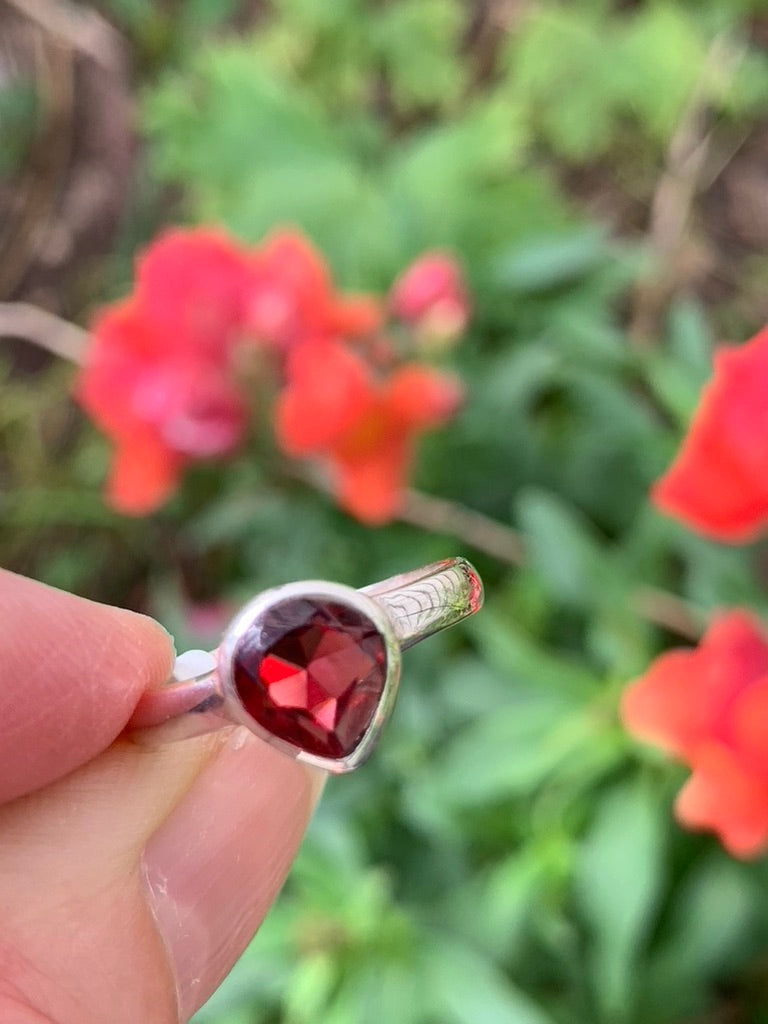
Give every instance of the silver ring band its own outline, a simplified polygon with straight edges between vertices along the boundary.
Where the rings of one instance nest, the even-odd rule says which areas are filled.
[[[475,569],[465,560],[457,557],[405,573],[359,590],[336,583],[312,581],[285,584],[258,595],[240,611],[225,632],[216,652],[190,651],[178,657],[166,685],[143,695],[127,727],[133,740],[155,745],[241,724],[290,756],[335,773],[348,772],[367,760],[393,707],[399,678],[401,651],[477,612],[483,603],[482,583]],[[326,649],[311,665],[293,664],[298,643],[316,644],[318,635]]]

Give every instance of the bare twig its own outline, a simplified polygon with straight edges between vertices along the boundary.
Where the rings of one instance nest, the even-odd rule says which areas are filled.
[[[657,588],[644,586],[637,589],[632,597],[632,608],[644,619],[690,640],[699,640],[706,626],[706,616],[693,608],[678,596]]]
[[[708,97],[707,83],[714,68],[720,74],[733,73],[742,56],[728,36],[720,35],[713,41],[702,66],[702,72],[668,145],[664,168],[657,181],[651,202],[648,238],[656,266],[648,276],[638,281],[634,291],[628,329],[631,337],[640,343],[646,343],[655,335],[659,316],[676,284],[676,271],[686,240],[686,234],[694,201],[701,185],[702,174],[714,134],[706,130]]]
[[[415,490],[408,490],[398,518],[403,522],[434,532],[450,535],[508,565],[519,566],[523,564],[525,557],[523,538],[511,528],[483,514],[458,503],[426,494]]]
[[[403,522],[434,532],[448,535],[510,566],[521,567],[527,560],[524,538],[513,529],[483,514],[455,502],[439,498],[410,489],[398,518]],[[631,595],[630,603],[635,612],[646,620],[686,639],[697,640],[701,635],[706,624],[706,617],[678,596],[658,588],[642,586]]]
[[[89,344],[90,337],[87,331],[57,316],[28,303],[18,302],[0,302],[0,337],[24,339],[58,356],[79,364],[83,362],[85,352]]]

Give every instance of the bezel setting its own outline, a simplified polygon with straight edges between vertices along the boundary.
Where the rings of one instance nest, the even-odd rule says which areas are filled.
[[[227,713],[234,723],[243,725],[266,742],[299,761],[330,773],[342,774],[360,767],[370,756],[394,705],[400,676],[401,649],[392,620],[380,603],[364,593],[346,585],[318,580],[284,584],[263,592],[246,604],[227,627],[217,653],[217,675]],[[293,600],[305,600],[343,604],[366,616],[382,637],[386,660],[384,685],[371,721],[353,750],[344,757],[328,758],[312,753],[264,728],[245,708],[237,691],[234,676],[234,663],[241,641],[262,623],[266,616],[275,606]]]

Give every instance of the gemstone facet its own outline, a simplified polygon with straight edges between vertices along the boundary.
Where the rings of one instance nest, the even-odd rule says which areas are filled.
[[[363,612],[338,600],[304,597],[285,600],[270,607],[245,631],[233,654],[233,679],[238,695],[247,712],[270,733],[312,754],[331,759],[345,758],[357,747],[377,711],[387,677],[387,653],[384,638],[374,623]]]

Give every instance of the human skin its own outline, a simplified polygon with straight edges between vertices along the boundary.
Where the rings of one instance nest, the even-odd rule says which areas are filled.
[[[214,991],[253,935],[284,880],[322,787],[323,775],[283,756],[241,728],[152,749],[133,744],[122,732],[143,690],[159,686],[170,672],[174,652],[168,635],[152,620],[128,611],[95,604],[0,569],[0,1020],[5,1024],[172,1024],[187,1020]]]

